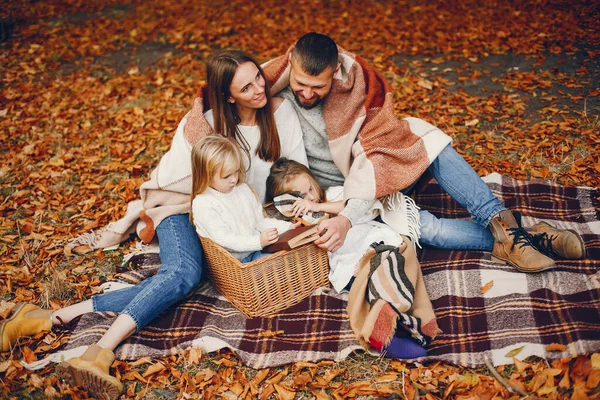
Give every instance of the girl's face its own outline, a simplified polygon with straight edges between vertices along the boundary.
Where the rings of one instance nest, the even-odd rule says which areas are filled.
[[[236,104],[237,107],[243,107],[256,109],[264,107],[267,103],[267,99],[265,91],[265,80],[256,66],[253,62],[245,62],[237,67],[235,74],[230,86],[231,95],[228,101]]]
[[[211,178],[210,185],[211,188],[222,193],[230,193],[234,189],[238,182],[239,178],[239,172],[240,166],[238,162],[233,167],[226,170],[223,168]]]
[[[317,191],[311,181],[306,174],[300,174],[292,177],[288,182],[288,191],[297,191],[301,193],[304,199],[315,202],[319,202]]]

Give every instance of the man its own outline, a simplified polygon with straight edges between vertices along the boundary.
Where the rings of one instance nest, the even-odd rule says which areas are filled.
[[[330,251],[335,251],[343,245],[348,230],[371,206],[373,199],[409,190],[423,173],[428,171],[447,193],[467,209],[473,217],[473,221],[441,219],[424,210],[418,210],[421,223],[420,242],[441,248],[489,250],[496,257],[524,272],[539,272],[554,266],[554,261],[534,248],[534,244],[553,255],[573,259],[584,258],[585,250],[581,237],[573,231],[558,230],[548,224],[540,223],[526,231],[518,225],[514,217],[491,192],[487,186],[466,162],[451,146],[451,139],[436,127],[416,118],[397,119],[393,112],[391,91],[385,79],[362,59],[338,48],[334,41],[327,36],[311,32],[301,37],[285,55],[270,61],[264,67],[273,91],[288,99],[294,104],[301,122],[309,166],[324,187],[344,185],[346,207],[339,215],[321,223],[319,228],[325,232],[316,244]]]

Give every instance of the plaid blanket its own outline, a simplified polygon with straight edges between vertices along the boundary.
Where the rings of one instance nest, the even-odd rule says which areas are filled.
[[[438,360],[469,367],[483,366],[486,355],[496,365],[512,363],[512,358],[506,355],[513,350],[519,360],[532,355],[553,359],[600,351],[600,201],[597,189],[563,187],[542,182],[518,181],[492,174],[486,178],[494,194],[501,198],[509,209],[522,211],[524,225],[529,226],[541,219],[563,228],[571,228],[581,233],[587,248],[587,260],[559,260],[555,269],[537,274],[524,274],[491,259],[491,253],[471,251],[443,251],[427,248],[419,255],[425,284],[435,310],[438,324],[442,331],[429,346],[427,360]],[[254,368],[276,366],[301,360],[342,359],[360,347],[350,327],[346,309],[346,299],[330,290],[320,290],[301,303],[271,318],[246,319],[209,285],[202,286],[176,307],[168,310],[140,332],[129,338],[116,352],[117,358],[130,360],[145,356],[157,357],[176,353],[193,346],[212,351],[225,347],[233,349],[244,364]],[[85,346],[99,339],[114,319],[111,315],[91,312],[74,323],[72,335],[62,352],[51,355],[49,360],[56,360],[82,352]],[[416,199],[417,203],[439,216],[467,219],[468,214],[446,195],[441,193],[437,184],[430,184]],[[147,266],[159,262],[157,255],[147,255],[133,259],[134,264]],[[152,271],[142,270],[125,274],[121,279],[134,282]],[[550,343],[559,343],[567,346],[565,352],[545,350]],[[494,283],[483,295],[481,290],[489,281]]]
[[[420,260],[426,285],[435,309],[438,324],[444,333],[437,336],[428,349],[430,357],[466,366],[481,366],[485,355],[490,357],[494,365],[512,363],[511,350],[519,360],[531,355],[552,359],[600,351],[600,241],[600,194],[597,189],[578,187],[563,187],[539,181],[520,181],[492,174],[485,179],[494,194],[502,199],[508,209],[523,212],[523,226],[530,226],[542,219],[562,229],[573,229],[581,234],[587,249],[587,258],[583,260],[557,260],[555,269],[536,274],[519,273],[511,267],[494,261],[490,253],[470,251],[443,251],[428,249],[422,253]],[[454,218],[468,217],[468,213],[446,195],[441,195],[438,185],[430,185],[416,199],[422,208],[429,210],[438,216]],[[565,352],[546,351],[546,347],[554,342],[568,346]],[[480,289],[491,281],[492,287],[483,294]]]

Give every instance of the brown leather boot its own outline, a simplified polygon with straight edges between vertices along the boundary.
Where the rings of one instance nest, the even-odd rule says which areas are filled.
[[[97,399],[105,399],[114,400],[118,398],[122,391],[123,387],[119,379],[110,375],[109,371],[110,367],[115,359],[115,355],[112,351],[93,344],[85,352],[81,357],[77,357],[60,363],[56,368],[56,373],[63,379],[68,382],[73,386],[77,386],[88,391],[91,396]]]
[[[9,351],[12,345],[16,343],[18,339],[28,336],[32,336],[45,331],[50,331],[52,327],[52,323],[50,319],[52,311],[48,310],[43,310],[39,307],[35,305],[27,303],[19,303],[14,308],[12,316],[4,321],[0,325],[1,351],[4,352]]]
[[[553,260],[537,251],[530,242],[528,233],[518,225],[512,213],[508,210],[504,210],[492,218],[489,225],[495,240],[492,252],[493,256],[506,262],[522,272],[539,272],[551,268],[555,265]]]
[[[545,222],[539,222],[532,227],[526,228],[527,232],[531,234],[530,240],[537,250],[550,257],[558,257],[566,259],[583,259],[585,256],[585,245],[580,235],[573,230],[563,229],[558,229],[551,225]]]

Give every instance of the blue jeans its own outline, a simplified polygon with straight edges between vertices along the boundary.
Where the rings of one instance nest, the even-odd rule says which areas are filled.
[[[442,189],[472,214],[472,221],[455,219],[438,218],[426,210],[420,210],[421,226],[421,235],[420,242],[429,246],[444,249],[467,250],[481,250],[492,251],[494,240],[488,228],[489,222],[493,216],[506,209],[499,199],[494,196],[487,185],[464,159],[448,144],[428,168],[429,173],[436,179]]]
[[[203,250],[194,226],[190,223],[188,214],[177,214],[165,218],[156,229],[159,242],[161,263],[158,273],[131,287],[126,288],[98,295],[92,298],[94,311],[109,311],[129,315],[135,322],[137,332],[170,306],[182,300],[202,280],[203,264]]]
[[[241,259],[241,263],[248,263],[265,257],[271,255],[271,253],[264,253],[261,251],[254,251],[243,259],[242,261]]]

